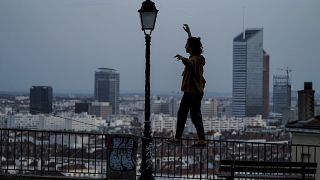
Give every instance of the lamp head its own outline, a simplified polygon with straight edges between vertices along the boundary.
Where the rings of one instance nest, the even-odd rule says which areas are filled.
[[[156,8],[155,3],[149,0],[147,0],[143,2],[141,8],[137,11],[140,13],[140,17],[142,30],[143,30],[145,34],[147,34],[151,35],[152,32],[155,26],[155,24],[157,16],[158,11]]]

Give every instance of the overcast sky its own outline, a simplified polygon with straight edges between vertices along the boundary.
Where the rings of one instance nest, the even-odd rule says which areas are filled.
[[[51,85],[55,92],[85,92],[93,94],[94,72],[98,67],[116,68],[120,74],[120,92],[144,91],[145,42],[137,10],[141,7],[142,0],[0,0],[0,91],[28,91],[32,85]],[[187,35],[182,28],[182,23],[189,23],[193,36],[198,36],[202,38],[206,60],[205,75],[207,82],[206,91],[215,92],[232,92],[232,41],[242,30],[242,13],[245,6],[245,27],[250,28],[264,28],[264,48],[270,55],[270,88],[272,92],[272,75],[285,73],[277,68],[284,68],[288,67],[292,69],[293,90],[303,89],[303,81],[313,81],[315,91],[320,92],[320,33],[320,0],[187,0],[154,0],[159,11],[155,29],[152,35],[151,44],[151,91],[179,91],[183,66],[172,57],[178,53],[187,56],[184,47]]]

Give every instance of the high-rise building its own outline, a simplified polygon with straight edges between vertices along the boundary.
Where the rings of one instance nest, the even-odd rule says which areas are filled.
[[[108,68],[98,68],[98,69],[95,73],[94,95],[96,100],[100,102],[109,102],[112,107],[112,113],[114,114],[118,114],[119,112],[119,90],[120,76],[118,72],[116,70]]]
[[[32,86],[30,89],[30,112],[31,114],[46,113],[51,113],[52,111],[52,97],[53,99],[52,91],[52,87],[48,86]]]
[[[273,112],[277,113],[282,114],[282,124],[286,124],[289,120],[290,118],[291,98],[291,84],[289,74],[285,75],[275,75],[273,78]]]
[[[302,90],[298,91],[298,115],[299,121],[301,121],[309,119],[314,117],[314,96],[315,92],[312,88],[312,82],[304,82],[304,90]]]
[[[234,38],[233,43],[233,81],[232,104],[232,115],[236,117],[251,117],[263,114],[263,29],[248,29],[243,32]]]
[[[270,62],[270,58],[269,54],[266,53],[266,51],[263,51],[263,110],[262,117],[263,119],[267,119],[269,116],[269,80]]]

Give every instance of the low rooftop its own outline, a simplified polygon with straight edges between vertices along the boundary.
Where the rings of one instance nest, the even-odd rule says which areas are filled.
[[[320,133],[320,116],[314,116],[316,117],[306,120],[303,121],[299,120],[287,123],[287,128],[289,128],[291,132],[292,131],[307,132]]]

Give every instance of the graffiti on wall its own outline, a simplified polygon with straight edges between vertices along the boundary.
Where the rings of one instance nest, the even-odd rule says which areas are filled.
[[[110,151],[109,156],[109,168],[114,171],[130,171],[135,170],[136,167],[134,153],[136,147],[136,143],[134,139],[130,137],[124,137],[118,136],[120,137],[113,137],[109,142],[109,147]]]

